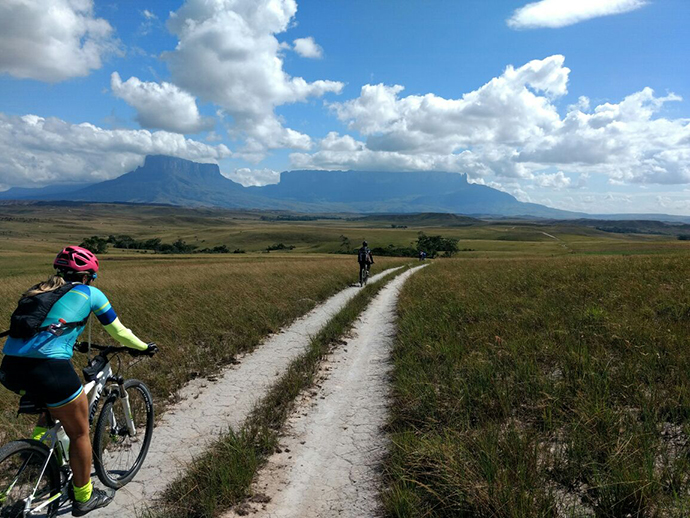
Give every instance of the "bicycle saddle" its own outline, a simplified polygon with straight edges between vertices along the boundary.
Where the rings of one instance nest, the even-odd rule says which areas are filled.
[[[43,403],[37,402],[29,397],[31,396],[24,394],[20,399],[19,403],[18,414],[40,414],[48,411],[47,406]]]

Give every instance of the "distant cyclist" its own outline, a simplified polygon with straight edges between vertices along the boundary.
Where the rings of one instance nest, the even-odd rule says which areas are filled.
[[[89,316],[92,311],[109,334],[124,346],[155,354],[159,348],[153,343],[146,344],[121,324],[106,296],[90,284],[97,276],[99,265],[97,257],[90,251],[82,247],[70,246],[60,251],[53,263],[56,273],[43,282],[36,284],[23,294],[17,309],[13,314],[8,338],[3,349],[4,356],[0,370],[0,382],[8,389],[31,398],[36,403],[45,403],[52,417],[60,421],[70,441],[69,461],[73,474],[73,495],[72,516],[81,516],[109,504],[114,496],[114,490],[93,488],[90,476],[91,470],[92,452],[89,434],[88,403],[79,377],[72,366],[71,359],[75,342],[84,329]],[[39,440],[46,431],[46,417],[42,416],[33,432],[33,438]]]
[[[368,273],[371,266],[374,262],[373,256],[371,250],[367,247],[369,246],[366,240],[362,242],[362,247],[358,251],[359,275],[359,281],[361,286],[363,281],[362,273],[365,268]]]

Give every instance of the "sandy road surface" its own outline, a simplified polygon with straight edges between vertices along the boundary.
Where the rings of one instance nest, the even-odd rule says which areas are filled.
[[[376,516],[378,511],[378,471],[387,443],[381,429],[387,419],[388,387],[390,368],[389,354],[395,330],[395,311],[399,291],[403,283],[418,267],[399,276],[383,289],[361,316],[346,344],[338,348],[322,367],[323,382],[319,390],[310,390],[302,398],[288,422],[286,436],[281,439],[281,452],[271,456],[254,485],[254,492],[270,502],[261,504],[248,504],[255,513],[253,518],[363,518]],[[235,518],[238,514],[232,511],[223,518]],[[250,510],[244,507],[243,514]]]
[[[239,358],[240,364],[229,367],[212,381],[205,379],[193,380],[180,391],[180,402],[171,407],[161,418],[155,429],[152,444],[144,465],[133,481],[117,492],[114,502],[104,509],[93,514],[99,517],[134,517],[137,509],[147,506],[155,506],[155,500],[170,482],[183,473],[186,465],[222,433],[230,428],[238,429],[255,404],[296,357],[306,349],[312,337],[339,311],[354,297],[360,288],[349,287],[329,299],[282,331],[269,337],[251,353]],[[379,280],[394,268],[372,277],[371,282]]]

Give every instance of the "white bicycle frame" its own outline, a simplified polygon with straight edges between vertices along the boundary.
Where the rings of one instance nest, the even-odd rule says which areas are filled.
[[[62,424],[56,419],[56,424],[41,437],[40,441],[49,446],[49,454],[34,488],[31,494],[26,501],[24,511],[24,517],[33,516],[64,495],[64,489],[71,480],[71,472],[61,492],[54,495],[35,509],[31,509],[31,505],[52,456],[55,452],[55,448],[59,447],[61,466],[68,465],[69,452],[59,437],[59,432],[63,430]],[[108,361],[103,368],[96,375],[95,380],[88,382],[83,388],[88,397],[89,415],[89,428],[92,423],[98,407],[98,403],[108,383],[113,381],[112,376],[112,369]],[[119,379],[118,383],[121,387],[119,399],[123,407],[123,414],[130,435],[135,436],[136,430],[133,419],[128,395]],[[112,430],[117,427],[117,421],[113,412],[108,416]],[[14,486],[16,479],[10,487]]]

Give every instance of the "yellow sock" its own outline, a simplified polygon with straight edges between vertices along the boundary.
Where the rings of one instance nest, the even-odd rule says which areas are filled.
[[[44,434],[48,431],[48,428],[43,427],[39,426],[35,426],[33,431],[32,434],[32,439],[36,440],[40,440]]]
[[[74,491],[75,500],[79,502],[84,502],[88,501],[91,497],[93,488],[91,479],[87,484],[82,487],[77,487],[73,485]]]

